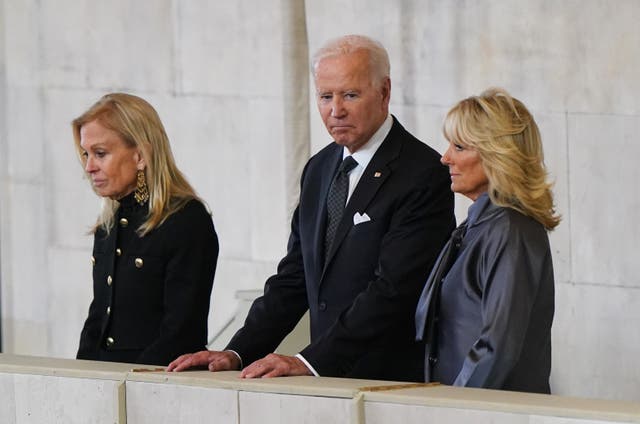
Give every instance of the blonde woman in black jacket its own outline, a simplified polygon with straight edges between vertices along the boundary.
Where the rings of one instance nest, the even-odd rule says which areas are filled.
[[[95,360],[165,365],[182,352],[203,349],[207,342],[207,323],[211,293],[218,253],[218,242],[210,214],[184,176],[176,166],[165,131],[158,115],[151,105],[139,97],[122,93],[112,93],[105,96],[72,123],[75,145],[86,173],[96,194],[104,199],[102,210],[92,230],[94,237],[92,261],[94,297],[81,336],[77,358]]]

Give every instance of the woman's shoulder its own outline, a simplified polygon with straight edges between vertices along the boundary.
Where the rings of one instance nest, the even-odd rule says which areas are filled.
[[[204,203],[200,200],[196,198],[191,198],[189,199],[183,199],[176,202],[176,210],[167,218],[167,222],[187,223],[192,225],[199,222],[204,222],[211,221],[211,215]]]
[[[507,207],[497,206],[487,224],[487,232],[494,240],[502,240],[503,243],[510,244],[532,244],[537,242],[547,244],[548,236],[546,231],[543,225],[535,219],[520,212],[512,208]]]

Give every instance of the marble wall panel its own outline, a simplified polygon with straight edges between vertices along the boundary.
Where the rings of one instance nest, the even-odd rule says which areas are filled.
[[[270,424],[302,422],[309,424],[341,423],[350,422],[353,411],[352,399],[331,398],[316,396],[305,396],[248,392],[239,392],[239,424]]]
[[[640,313],[637,307],[640,302],[640,290],[635,288],[615,287],[604,285],[561,283],[556,285],[556,307],[552,333],[552,351],[553,355],[551,380],[552,392],[559,395],[580,397],[640,401],[640,370],[637,366],[637,346],[640,346],[640,333],[634,330],[640,327]]]
[[[49,86],[83,87],[87,85],[89,77],[88,73],[93,64],[87,60],[87,51],[92,48],[88,45],[90,31],[96,31],[91,26],[101,18],[95,15],[95,11],[90,2],[84,0],[76,1],[63,1],[56,2],[45,1],[41,3],[36,19],[39,31],[43,34],[38,50],[41,64],[42,82]],[[92,47],[98,51],[102,51],[101,46],[97,45]]]
[[[247,258],[251,249],[251,194],[250,160],[251,144],[247,119],[248,102],[242,98],[221,96],[211,97],[182,96],[175,98],[165,98],[161,101],[156,97],[150,98],[164,121],[176,161],[198,193],[208,204],[213,215],[214,224],[220,241],[221,256],[233,258]]]
[[[4,324],[3,341],[3,352],[29,352],[42,354],[46,352],[47,340],[47,282],[50,277],[47,272],[46,246],[47,234],[44,213],[44,191],[41,185],[15,182],[6,186],[9,203],[7,210],[8,220],[3,230],[3,260],[2,273],[2,311]],[[23,206],[29,204],[29,209]]]
[[[267,96],[280,95],[282,91],[282,35],[281,30],[283,15],[279,0],[241,0],[232,2],[179,2],[177,9],[178,19],[176,54],[179,69],[178,92],[241,96]]]
[[[7,88],[6,120],[7,124],[5,131],[6,136],[7,168],[7,174],[14,180],[25,182],[42,182],[45,178],[43,171],[44,164],[46,160],[43,141],[42,110],[42,93],[39,88],[26,86],[14,85],[9,81]]]
[[[85,249],[91,246],[92,238],[86,234],[95,221],[101,208],[101,200],[91,189],[90,180],[85,176],[74,146],[71,121],[82,114],[105,93],[97,90],[84,90],[44,89],[43,149],[46,159],[43,165],[43,173],[52,177],[46,179],[46,200],[48,212],[47,218],[51,236],[50,245]]]
[[[28,0],[24,1],[4,1],[4,24],[2,28],[4,35],[4,40],[7,47],[5,54],[6,72],[7,82],[11,85],[30,87],[37,83],[40,69],[39,64],[39,51],[38,47],[39,37],[39,30],[37,18],[39,1],[35,0]]]
[[[570,210],[573,280],[578,283],[592,283],[615,286],[640,287],[640,275],[638,271],[637,248],[640,237],[640,227],[635,225],[640,207],[640,192],[637,187],[640,176],[640,169],[636,164],[634,152],[638,151],[637,135],[640,131],[640,116],[570,114],[568,118],[569,157]]]
[[[395,4],[386,2],[353,2],[347,7],[339,0],[324,2],[311,2],[307,8],[310,44],[315,49],[324,39],[346,33],[364,33],[379,38],[388,48],[392,63],[392,75],[405,103],[424,102],[440,105],[493,85],[499,85],[530,99],[531,106],[537,109],[565,110],[570,109],[593,112],[637,113],[640,108],[632,93],[637,92],[639,82],[631,75],[640,66],[640,48],[635,23],[640,16],[640,5],[633,0],[621,1],[614,10],[598,0],[559,2],[536,1],[525,4],[507,4],[497,0],[459,2],[454,5],[433,0]]]
[[[251,212],[251,221],[246,223],[236,222],[235,225],[248,225],[252,228],[251,237],[251,258],[260,261],[278,261],[286,252],[286,245],[290,228],[290,220],[293,210],[288,209],[285,176],[285,162],[292,159],[285,157],[284,135],[283,127],[285,120],[282,100],[278,98],[262,98],[249,101],[248,115],[251,120],[248,131],[251,155],[247,158],[249,165],[250,191],[246,193],[248,206]],[[242,157],[236,160],[242,161]]]
[[[400,22],[400,10],[403,6],[402,4],[380,0],[357,0],[346,2],[336,0],[328,1],[312,1],[306,2],[307,23],[310,51],[311,54],[328,40],[347,34],[366,34],[378,39],[384,39],[386,35],[399,32],[400,27],[396,25]]]
[[[238,396],[236,391],[230,390],[210,388],[172,385],[127,381],[126,386],[126,398],[127,422],[141,424],[203,423],[208,422],[238,424]],[[150,407],[154,405],[163,405],[157,408]]]
[[[122,0],[105,3],[65,1],[61,2],[43,2],[39,22],[42,33],[41,43],[43,82],[48,85],[71,87],[117,87],[149,91],[173,89],[173,27],[172,2],[168,0],[155,1],[152,8],[147,2],[130,2]]]

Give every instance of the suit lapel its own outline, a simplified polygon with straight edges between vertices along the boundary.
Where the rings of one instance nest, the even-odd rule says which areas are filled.
[[[391,130],[373,157],[364,171],[354,191],[345,208],[344,214],[336,231],[336,235],[330,251],[326,253],[329,255],[328,266],[346,235],[353,225],[353,217],[356,212],[360,213],[364,213],[368,205],[374,198],[379,189],[390,176],[392,172],[391,162],[396,159],[399,154],[401,147],[401,141],[398,133],[401,131],[401,127],[394,117],[394,122]]]

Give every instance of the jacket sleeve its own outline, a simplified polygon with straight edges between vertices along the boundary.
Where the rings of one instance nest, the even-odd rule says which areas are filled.
[[[103,261],[104,254],[98,254],[98,245],[105,243],[111,243],[111,238],[105,238],[104,233],[99,229],[94,236],[92,256],[94,261],[92,273],[93,287],[93,298],[90,304],[87,318],[81,332],[79,346],[76,357],[78,359],[97,360],[99,347],[102,335],[104,311],[103,300],[105,295],[96,279],[96,273],[101,274],[102,270],[106,265]],[[95,270],[97,266],[99,270]]]
[[[207,326],[211,292],[215,273],[219,248],[217,236],[214,229],[211,217],[200,202],[192,200],[182,209],[169,218],[163,225],[167,225],[166,231],[167,237],[164,241],[166,246],[167,262],[165,267],[163,303],[164,312],[158,336],[140,355],[137,362],[151,364],[167,364],[181,354],[205,349],[207,341]]]
[[[101,324],[102,326],[101,316],[97,310],[95,298],[90,304],[88,316],[85,322],[81,333],[79,346],[76,357],[77,359],[96,360],[97,358],[97,352],[101,331]]]

